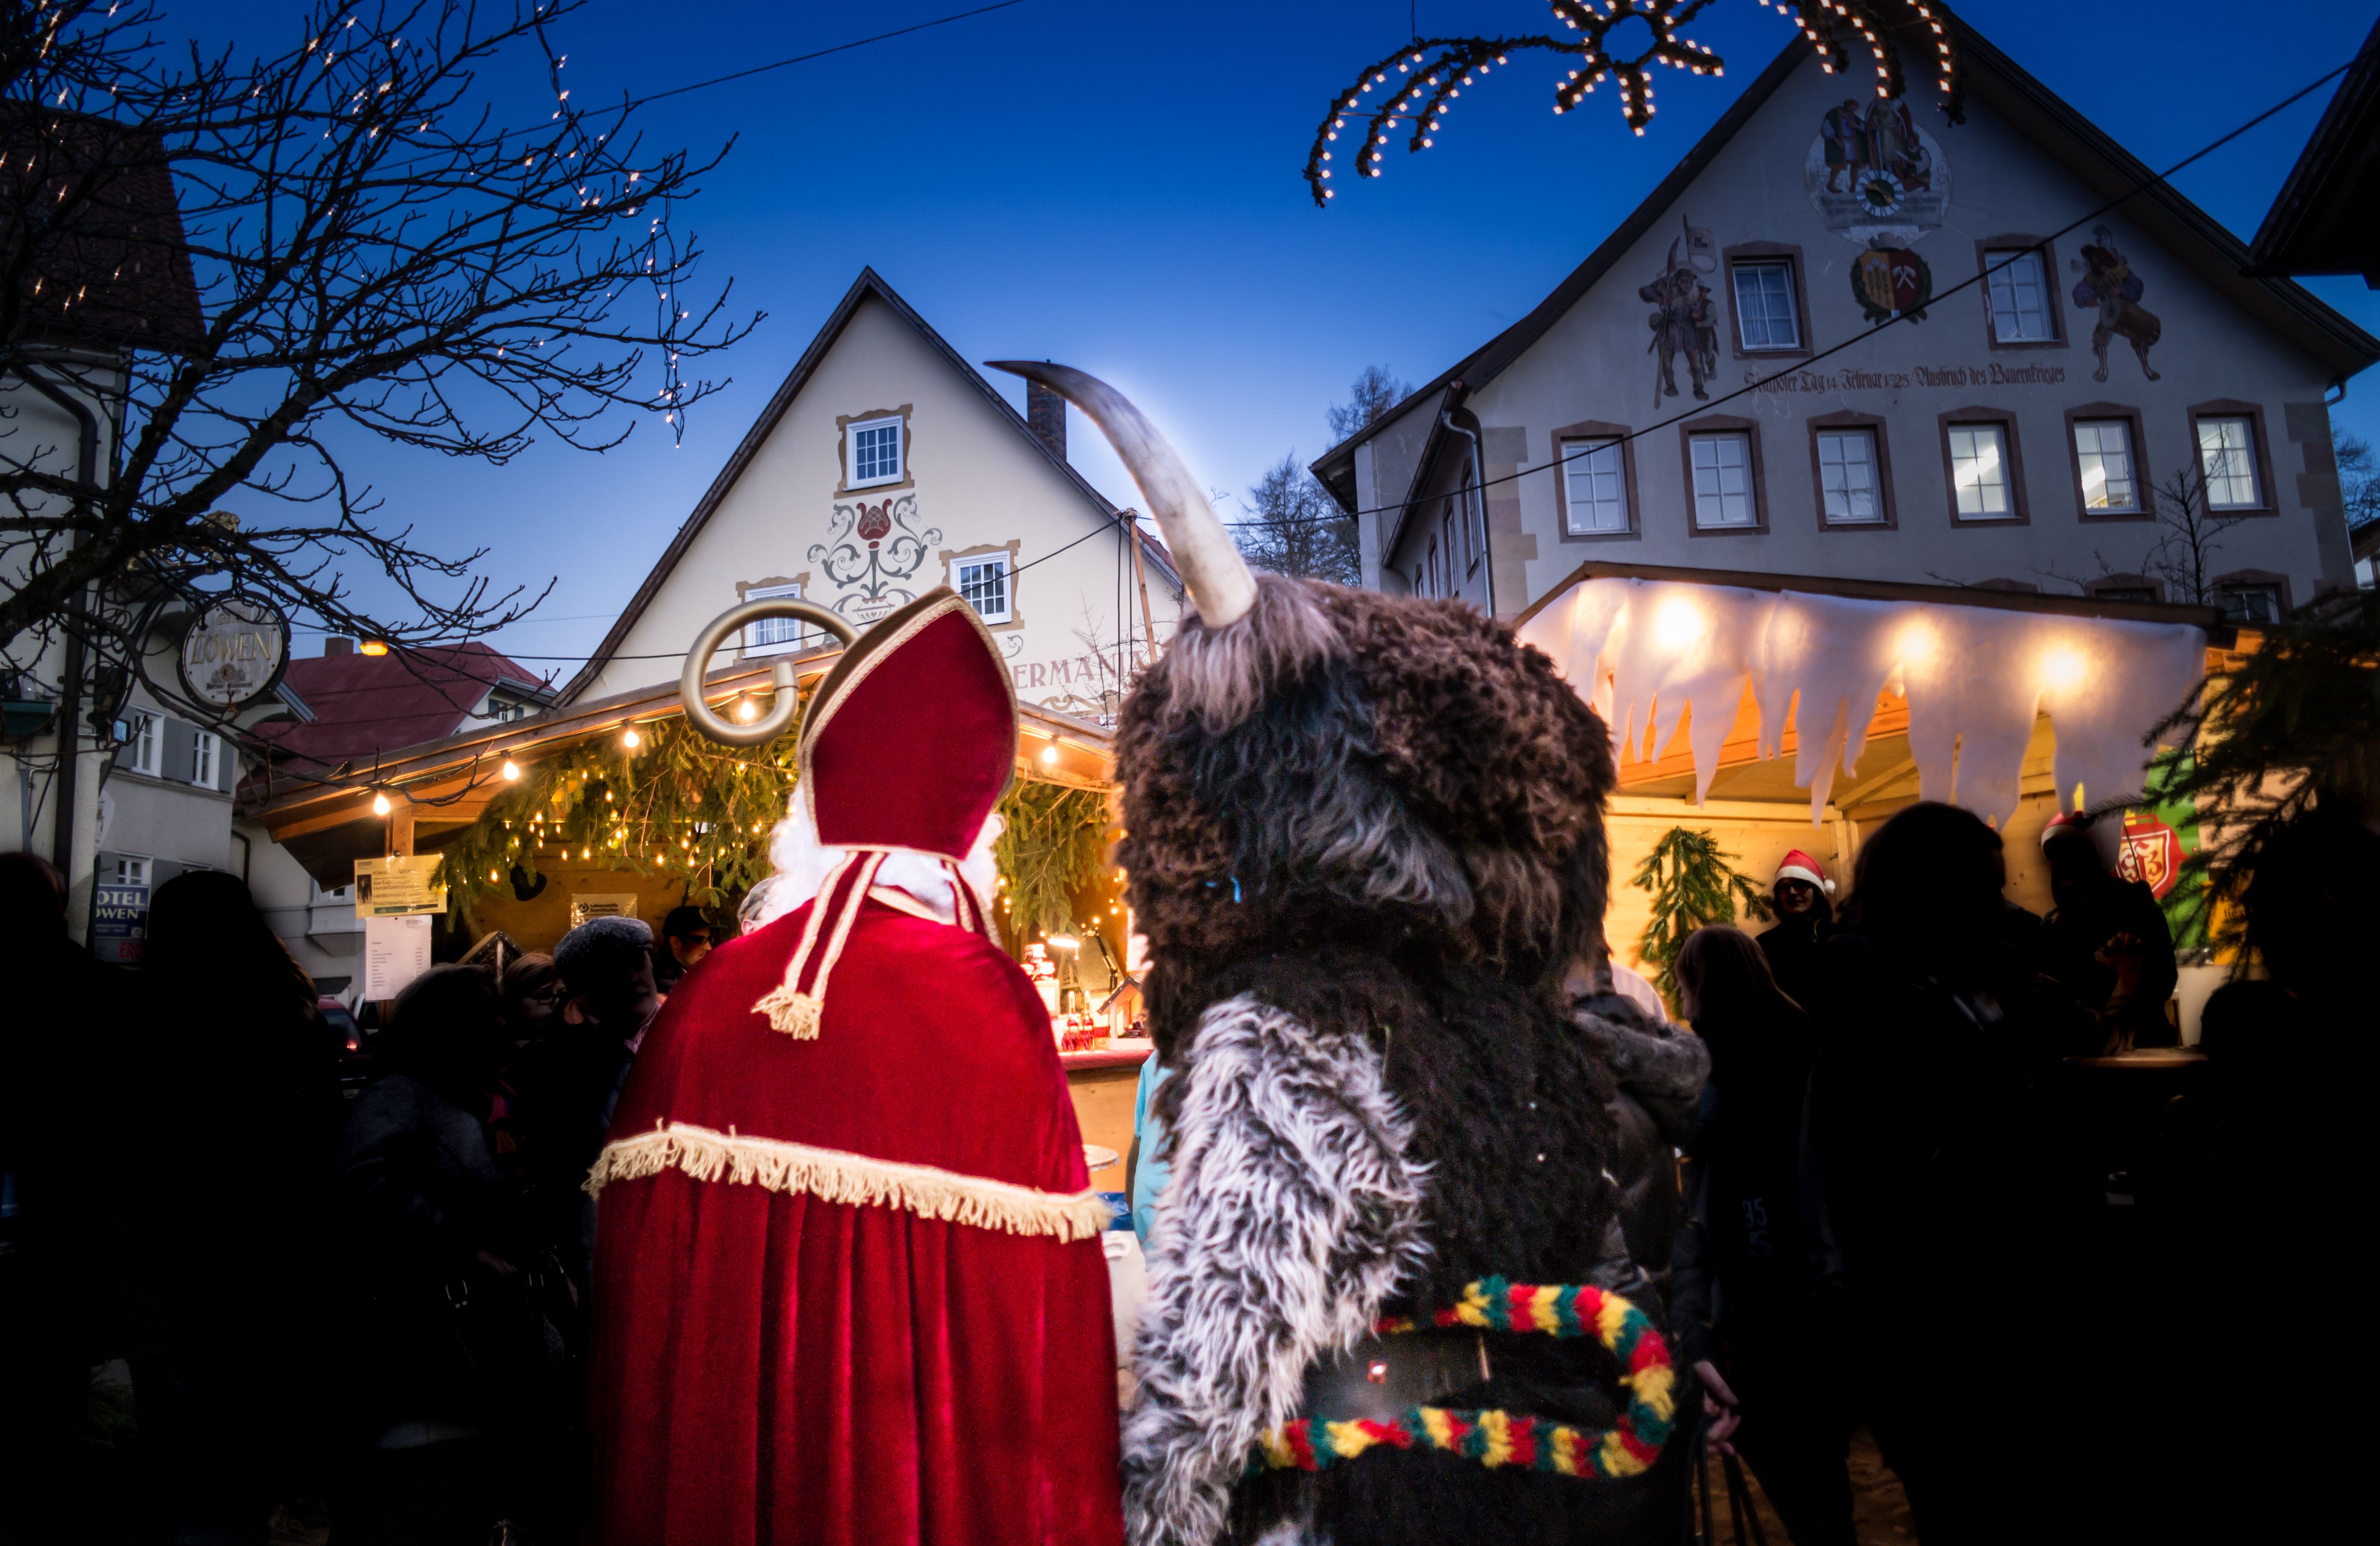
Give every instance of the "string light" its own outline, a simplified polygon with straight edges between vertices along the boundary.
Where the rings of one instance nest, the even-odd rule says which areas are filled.
[[[1424,38],[1366,68],[1355,85],[1336,98],[1316,133],[1304,175],[1318,208],[1335,196],[1327,150],[1366,95],[1389,82],[1389,65],[1414,79],[1391,92],[1374,109],[1356,171],[1359,177],[1380,177],[1389,130],[1412,118],[1409,152],[1432,148],[1455,96],[1518,48],[1555,53],[1580,60],[1559,83],[1551,111],[1565,115],[1605,80],[1617,76],[1621,116],[1635,136],[1642,138],[1656,110],[1650,71],[1657,64],[1700,77],[1724,77],[1724,61],[1706,45],[1678,36],[1677,29],[1704,10],[1711,0],[1605,0],[1605,9],[1586,0],[1548,0],[1555,16],[1573,38]],[[1886,25],[1870,0],[1757,0],[1792,20],[1816,49],[1822,69],[1831,75],[1850,67],[1844,45],[1815,24],[1807,9],[1812,3],[1859,33],[1874,57],[1879,96],[1904,95],[1898,50],[1887,47],[1880,35]],[[1931,31],[1937,56],[1944,111],[1950,122],[1962,122],[1963,72],[1946,29],[1924,0],[1910,0]],[[1607,50],[1607,38],[1614,27],[1630,20],[1644,20],[1653,35],[1646,48],[1631,59],[1615,58]]]
[[[508,782],[517,781],[521,776],[521,770],[516,761],[508,758],[503,764],[501,769],[502,776]]]
[[[377,816],[388,816],[392,810],[392,804],[385,793],[375,793],[372,802],[372,810]]]

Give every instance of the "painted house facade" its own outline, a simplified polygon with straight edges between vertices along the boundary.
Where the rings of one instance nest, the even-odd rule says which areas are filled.
[[[2286,277],[2246,277],[2246,247],[1962,23],[1952,22],[1969,73],[1963,123],[1949,123],[1930,91],[1883,101],[1869,79],[1831,75],[1798,37],[1633,215],[1536,310],[1313,467],[1359,524],[1366,584],[1468,599],[1499,616],[1515,616],[1587,561],[2025,589],[2127,600],[2221,603],[2240,619],[2263,619],[2354,579],[2325,396],[2380,356],[2380,344]],[[1912,83],[1931,79],[1921,40],[1903,27],[1899,42]]]
[[[1137,666],[1172,634],[1183,588],[1161,544],[1106,500],[1065,460],[1065,404],[1033,387],[1023,415],[871,270],[862,274],[769,403],[585,668],[563,689],[564,703],[579,703],[677,678],[682,655],[703,625],[741,601],[783,596],[824,605],[860,627],[937,586],[949,586],[972,602],[1002,649],[1021,701],[1084,718],[1109,721]],[[826,646],[820,632],[787,622],[753,625],[713,659],[714,670]]]

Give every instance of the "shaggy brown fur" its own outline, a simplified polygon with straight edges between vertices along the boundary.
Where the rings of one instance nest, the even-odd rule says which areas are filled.
[[[1233,627],[1210,633],[1194,620],[1126,701],[1118,741],[1127,835],[1120,848],[1136,919],[1161,968],[1197,976],[1246,953],[1345,942],[1378,951],[1402,930],[1399,950],[1444,963],[1470,960],[1507,980],[1531,983],[1582,954],[1604,911],[1609,863],[1599,812],[1615,777],[1609,733],[1538,651],[1514,645],[1510,631],[1461,603],[1419,601],[1262,576],[1257,608]],[[1159,1017],[1161,1048],[1190,1022]],[[1281,648],[1260,638],[1277,627],[1292,634]],[[1336,639],[1318,639],[1317,614]]]

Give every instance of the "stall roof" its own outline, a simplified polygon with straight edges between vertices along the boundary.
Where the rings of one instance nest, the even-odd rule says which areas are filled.
[[[372,812],[370,800],[376,790],[410,803],[416,825],[416,848],[426,852],[480,818],[504,786],[500,769],[506,759],[530,764],[638,724],[675,717],[684,712],[674,681],[545,712],[528,718],[480,726],[381,754],[376,783],[276,773],[252,779],[241,788],[242,812],[263,824],[270,835],[323,884],[343,884],[353,860],[385,851],[384,820]],[[1112,788],[1113,732],[1095,722],[1021,703],[1018,775],[1040,782],[1106,791]],[[750,690],[769,691],[775,659],[712,671],[706,679],[706,696],[716,704]],[[824,675],[840,659],[840,647],[830,645],[795,657],[795,671],[804,681]]]
[[[1696,567],[1590,561],[1582,564],[1512,620],[1516,632],[1537,615],[1561,600],[1577,585],[1591,578],[1612,578],[1793,591],[1861,600],[1925,603],[2072,616],[2191,625],[2206,629],[2211,642],[2226,643],[2235,631],[2217,606],[2141,602],[1962,586]]]

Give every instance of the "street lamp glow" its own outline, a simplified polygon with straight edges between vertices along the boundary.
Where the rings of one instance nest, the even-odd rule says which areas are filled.
[[[372,807],[374,813],[381,816],[387,816],[392,810],[392,803],[384,793],[376,793],[373,798]]]

